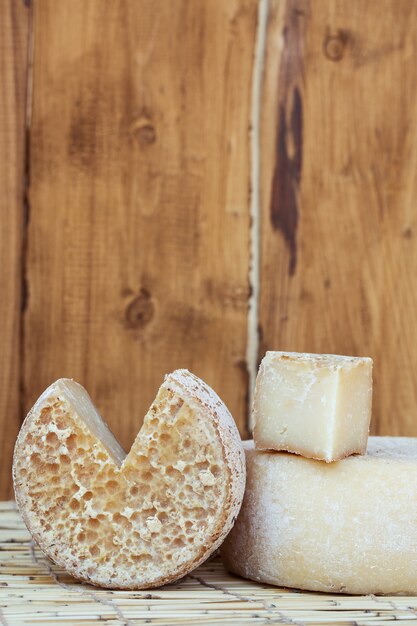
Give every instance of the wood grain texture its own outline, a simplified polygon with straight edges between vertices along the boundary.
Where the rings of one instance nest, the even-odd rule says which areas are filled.
[[[20,424],[20,316],[22,283],[21,268],[24,205],[25,147],[25,120],[29,10],[23,3],[12,0],[3,0],[0,4],[0,220],[0,431],[0,497],[10,497],[12,493],[11,482],[11,463],[14,443]]]
[[[44,0],[35,4],[34,27],[34,68],[28,268],[29,301],[25,317],[25,405],[27,410],[41,391],[57,377],[69,376],[84,384],[124,447],[129,448],[164,374],[178,367],[186,367],[206,380],[224,399],[244,434],[246,415],[247,371],[245,360],[247,323],[249,206],[249,142],[250,96],[257,4],[255,0],[206,1],[102,0]]]
[[[266,56],[262,128],[262,242],[260,316],[260,357],[266,349],[275,349],[365,355],[374,357],[374,396],[373,433],[417,436],[417,364],[415,311],[417,306],[417,63],[417,4],[409,1],[315,0],[271,0]]]

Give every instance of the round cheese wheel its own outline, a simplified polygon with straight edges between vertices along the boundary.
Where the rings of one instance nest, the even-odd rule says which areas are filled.
[[[125,453],[98,413],[85,389],[72,380],[61,379],[52,384],[37,401],[22,426],[15,448],[13,469],[16,500],[23,518],[34,539],[45,554],[75,577],[95,585],[117,589],[145,589],[172,582],[189,573],[216,550],[234,522],[241,504],[245,482],[244,456],[236,424],[223,402],[207,384],[186,370],[176,370],[165,378],[129,453]]]
[[[247,464],[247,485],[241,512],[222,549],[223,560],[228,569],[244,577],[270,584],[319,591],[358,594],[379,594],[417,594],[417,439],[380,437],[370,437],[367,455],[350,457],[330,464],[287,453],[258,451],[250,441],[244,444]]]

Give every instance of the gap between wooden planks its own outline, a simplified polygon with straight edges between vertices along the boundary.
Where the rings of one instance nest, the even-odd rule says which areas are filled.
[[[0,497],[6,498],[12,496],[11,475],[11,462],[14,444],[21,422],[22,403],[21,396],[22,364],[21,359],[23,352],[21,332],[22,309],[24,304],[22,275],[24,271],[22,255],[24,240],[25,202],[25,153],[26,129],[25,125],[29,26],[29,9],[20,1],[6,0],[0,3],[0,465]]]

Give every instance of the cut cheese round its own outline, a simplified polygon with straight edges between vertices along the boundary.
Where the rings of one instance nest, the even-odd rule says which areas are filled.
[[[223,402],[205,383],[185,370],[178,370],[166,377],[127,457],[97,412],[84,388],[71,380],[61,379],[50,386],[38,400],[24,422],[15,447],[13,470],[16,501],[27,527],[42,550],[55,562],[76,577],[96,585],[112,588],[140,589],[158,586],[182,577],[208,557],[220,544],[230,529],[241,505],[245,481],[245,467],[243,449],[235,423]]]
[[[247,470],[247,485],[240,515],[222,548],[223,559],[228,569],[244,577],[266,583],[315,591],[366,594],[417,593],[417,439],[404,438],[370,437],[367,455],[354,456],[329,464],[286,453],[258,451],[251,442],[244,442]]]

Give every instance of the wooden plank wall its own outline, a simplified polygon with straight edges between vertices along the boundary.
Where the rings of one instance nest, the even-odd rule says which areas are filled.
[[[19,429],[22,406],[20,389],[21,381],[21,355],[22,264],[24,247],[23,230],[25,207],[25,125],[29,22],[29,9],[23,3],[12,0],[1,0],[0,5],[0,464],[0,498],[10,498],[12,493],[10,475],[13,446]]]
[[[261,354],[266,348],[373,356],[374,362],[374,403],[372,431],[380,434],[417,435],[417,364],[415,312],[417,308],[417,97],[417,3],[391,0],[367,1],[271,0],[266,54],[262,128],[262,249],[260,306]]]
[[[416,213],[417,105],[417,7],[410,0],[227,0],[122,0],[34,0],[30,9],[25,2],[0,2],[0,166],[0,285],[0,455],[0,498],[10,496],[10,459],[20,420],[40,392],[58,376],[72,376],[85,385],[122,444],[128,448],[165,372],[185,366],[206,379],[227,402],[243,434],[247,434],[249,375],[267,348],[369,355],[375,359],[374,433],[417,435],[416,402],[417,398],[414,314],[417,289]],[[28,70],[28,41],[33,37],[33,75]],[[258,23],[258,9],[266,19],[264,33]],[[260,84],[259,94],[252,88],[255,74]],[[30,128],[25,132],[26,101]]]
[[[244,430],[246,407],[246,328],[248,289],[249,177],[248,129],[250,117],[252,59],[256,29],[256,1],[232,0],[225,2],[145,0],[129,2],[92,0],[44,1],[34,4],[34,63],[30,166],[31,176],[27,274],[29,297],[25,318],[24,373],[25,409],[29,408],[43,387],[59,376],[74,377],[88,388],[98,407],[128,449],[165,373],[180,367],[187,367],[220,391]]]

